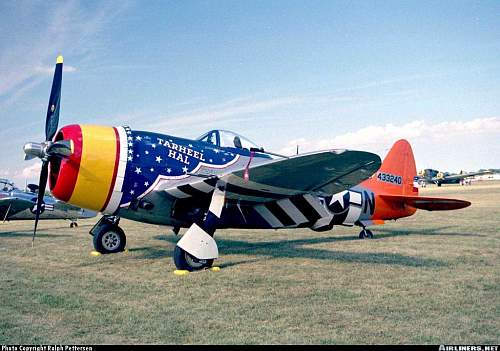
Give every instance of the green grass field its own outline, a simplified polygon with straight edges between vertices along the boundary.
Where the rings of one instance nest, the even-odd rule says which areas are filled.
[[[473,202],[472,206],[462,210],[441,213],[420,211],[412,217],[373,228],[375,239],[358,240],[358,228],[337,227],[331,232],[319,233],[308,230],[263,231],[223,230],[216,233],[221,256],[216,263],[223,268],[218,272],[205,271],[176,277],[171,256],[177,238],[167,228],[122,220],[122,227],[128,235],[128,252],[96,257],[89,255],[93,249],[88,231],[97,219],[81,221],[78,229],[70,229],[67,221],[42,221],[35,247],[31,249],[31,221],[11,222],[0,225],[0,344],[37,343],[294,343],[362,343],[498,344],[500,339],[500,183],[483,182],[469,187],[447,186],[424,189],[421,194],[462,198]]]

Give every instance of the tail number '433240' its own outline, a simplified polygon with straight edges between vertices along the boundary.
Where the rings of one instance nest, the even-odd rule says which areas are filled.
[[[402,183],[402,177],[397,175],[393,175],[393,174],[379,172],[377,176],[377,178],[380,182],[381,181],[398,185],[401,185]]]

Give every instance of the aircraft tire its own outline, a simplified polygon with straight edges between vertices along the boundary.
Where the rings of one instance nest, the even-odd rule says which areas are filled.
[[[107,225],[103,225],[94,233],[93,240],[93,244],[96,251],[105,254],[115,253],[124,251],[126,244],[126,236],[124,232],[121,228],[117,226]]]
[[[374,236],[372,231],[368,229],[365,230],[366,234],[365,235],[370,238],[374,238],[372,237]]]
[[[180,270],[194,271],[209,268],[213,265],[213,259],[207,260],[199,260],[194,257],[178,246],[175,246],[173,258],[177,269]]]

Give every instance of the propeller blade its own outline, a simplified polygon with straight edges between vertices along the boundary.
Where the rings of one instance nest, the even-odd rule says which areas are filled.
[[[43,202],[43,199],[47,182],[48,176],[48,168],[49,164],[48,161],[43,161],[40,175],[38,193],[36,204],[35,218],[35,222],[32,240],[32,246],[34,246],[34,242],[36,234],[37,228],[38,223]]]
[[[48,106],[45,131],[46,135],[46,140],[52,140],[57,130],[59,121],[60,102],[61,96],[62,75],[63,63],[63,56],[58,56],[56,61],[56,65],[53,80],[51,92]]]

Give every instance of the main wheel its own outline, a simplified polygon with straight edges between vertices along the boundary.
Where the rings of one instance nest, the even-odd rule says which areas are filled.
[[[100,228],[94,233],[93,242],[95,250],[103,254],[115,253],[124,251],[126,244],[126,237],[124,231],[118,226],[105,225]]]
[[[173,255],[175,266],[176,264],[177,269],[181,270],[194,271],[203,269],[211,267],[213,264],[213,259],[204,260],[198,259],[194,257],[178,246],[176,246],[174,250],[174,257]]]

